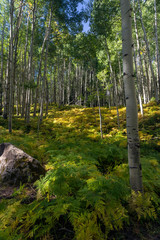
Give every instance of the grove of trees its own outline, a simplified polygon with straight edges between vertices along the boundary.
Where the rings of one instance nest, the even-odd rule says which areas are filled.
[[[92,240],[107,239],[125,239],[125,232],[114,233],[124,227],[133,234],[144,228],[143,223],[147,223],[147,230],[160,216],[159,200],[160,190],[160,153],[160,112],[159,108],[160,88],[160,65],[159,44],[160,30],[159,26],[160,14],[160,3],[156,0],[10,0],[0,0],[0,142],[9,142],[31,155],[43,165],[45,170],[43,176],[36,175],[38,180],[33,183],[28,175],[27,183],[23,181],[18,186],[3,184],[1,177],[5,167],[0,163],[0,239],[62,239]],[[86,32],[82,31],[84,22],[89,22],[90,29]],[[3,154],[1,150],[0,159]]]
[[[36,116],[39,112],[39,121],[42,121],[44,115],[47,116],[48,105],[53,103],[59,106],[66,104],[70,105],[95,106],[98,104],[97,93],[97,88],[99,89],[100,101],[100,106],[117,106],[118,112],[118,105],[125,105],[124,89],[122,71],[122,52],[121,29],[120,1],[112,1],[102,1],[96,0],[87,5],[87,10],[78,11],[77,6],[83,1],[38,1],[26,0],[18,1],[15,0],[11,1],[1,1],[1,15],[0,19],[1,23],[1,45],[0,98],[0,114],[9,121],[9,131],[12,132],[12,116],[15,113],[25,119],[26,123],[30,123],[30,116]],[[133,34],[134,68],[134,76],[136,80],[136,92],[141,111],[143,115],[143,109],[142,104],[148,102],[154,97],[158,102],[160,89],[159,50],[158,40],[159,34],[158,21],[159,15],[158,10],[160,5],[156,1],[131,1],[133,18],[132,24]],[[90,31],[87,33],[82,32],[82,27],[81,20],[90,18]]]
[[[117,110],[117,121],[119,125],[119,115],[118,106],[127,105],[127,113],[128,125],[128,139],[134,139],[129,145],[129,155],[134,155],[137,160],[139,153],[138,132],[137,113],[135,94],[140,105],[141,114],[143,115],[143,103],[148,103],[153,97],[158,103],[160,90],[160,78],[158,33],[158,19],[159,15],[157,9],[160,7],[156,1],[131,1],[131,10],[127,10],[126,5],[127,1],[121,2],[122,19],[120,12],[120,2],[116,0],[112,1],[99,1],[101,0],[90,1],[85,11],[84,9],[78,10],[78,6],[84,1],[51,1],[23,0],[19,1],[11,0],[7,2],[1,1],[1,47],[0,96],[0,113],[4,119],[8,119],[8,127],[10,134],[12,131],[12,118],[14,114],[24,119],[29,126],[31,116],[36,117],[38,114],[38,130],[43,119],[48,113],[48,105],[55,104],[61,106],[66,104],[93,107],[98,105],[100,117],[101,118],[100,106],[116,106]],[[124,11],[129,11],[129,20],[133,11],[133,20],[130,24],[130,29],[128,33],[124,18],[125,14]],[[90,31],[87,33],[82,32],[82,20],[90,19]],[[141,169],[140,163],[136,160],[136,167],[131,160],[130,167],[130,171],[135,177],[135,168]],[[127,68],[130,68],[130,80],[128,79]],[[101,137],[103,138],[102,125],[100,120]],[[134,88],[134,79],[136,79],[136,94]],[[132,51],[134,58],[134,70],[132,60]],[[132,188],[142,190],[142,186]],[[123,57],[127,57],[123,61],[123,71],[122,68],[122,61]],[[132,146],[138,146],[135,155],[135,147]],[[121,35],[121,21],[123,30]],[[124,43],[123,50],[122,55],[122,43]],[[135,134],[130,128],[135,129]],[[137,176],[142,174],[138,171]],[[128,43],[125,45],[125,38]]]

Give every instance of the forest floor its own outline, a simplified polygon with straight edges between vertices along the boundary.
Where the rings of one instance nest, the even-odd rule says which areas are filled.
[[[156,240],[160,239],[160,223],[159,225],[160,214],[160,106],[152,102],[144,106],[144,116],[139,115],[139,132],[141,143],[141,156],[143,175],[144,195],[140,194],[136,195],[130,193],[128,168],[127,159],[127,141],[125,115],[125,108],[119,108],[120,120],[120,127],[118,130],[116,108],[102,108],[102,119],[103,139],[101,139],[99,127],[99,119],[98,108],[85,108],[73,106],[59,107],[50,106],[49,113],[47,117],[43,119],[38,132],[37,129],[37,122],[38,118],[32,119],[30,125],[26,126],[24,120],[16,116],[13,119],[13,133],[9,134],[7,128],[7,121],[0,117],[0,143],[5,142],[9,142],[20,148],[41,162],[45,167],[47,171],[46,176],[38,181],[34,184],[21,185],[19,188],[2,186],[0,188],[0,240],[12,239],[14,240],[19,239],[66,240],[71,239],[84,240],[88,240],[92,239],[97,240],[109,239],[116,240],[132,240],[145,239]]]

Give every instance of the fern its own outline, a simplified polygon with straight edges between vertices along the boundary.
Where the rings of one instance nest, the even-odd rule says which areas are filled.
[[[126,128],[120,130],[116,129],[116,113],[115,108],[107,109],[102,107],[103,121],[103,127],[107,129],[103,140],[100,140],[99,133],[99,127],[96,118],[98,118],[98,109],[82,109],[68,107],[71,111],[65,111],[52,109],[49,113],[49,118],[42,123],[40,132],[38,137],[35,131],[37,127],[36,119],[31,119],[31,131],[24,136],[25,126],[19,118],[16,124],[18,129],[14,131],[12,135],[9,135],[4,127],[0,127],[1,131],[1,141],[8,141],[13,143],[40,160],[46,163],[47,175],[35,183],[37,190],[37,199],[29,204],[24,204],[23,200],[27,195],[26,186],[23,186],[13,194],[13,199],[0,201],[0,239],[28,240],[32,239],[49,240],[54,239],[55,232],[68,226],[72,232],[70,239],[85,240],[83,239],[102,240],[107,239],[108,233],[113,230],[116,231],[123,228],[124,224],[135,221],[143,222],[147,219],[155,219],[159,217],[160,211],[160,201],[159,197],[160,189],[160,166],[159,162],[160,158],[159,153],[154,150],[153,146],[158,147],[158,141],[156,137],[153,141],[152,137],[157,136],[158,128],[155,133],[150,129],[150,123],[154,123],[159,116],[156,112],[159,111],[157,107],[153,108],[146,106],[144,119],[140,119],[140,135],[142,143],[142,165],[144,189],[144,195],[131,193],[129,183],[129,174],[127,160],[127,145]],[[124,126],[125,110],[124,108],[120,110],[121,125]],[[0,119],[3,126],[6,124],[3,119]],[[144,123],[147,129],[143,129]]]

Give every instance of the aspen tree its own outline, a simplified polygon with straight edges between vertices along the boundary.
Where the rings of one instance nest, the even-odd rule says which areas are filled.
[[[61,90],[62,94],[61,92],[62,98],[62,103],[64,106],[65,102],[65,75],[66,77],[65,72],[66,68],[65,55],[63,59],[62,74],[62,89]]]
[[[41,101],[40,104],[40,122],[42,122],[43,116],[43,106],[44,102],[45,90],[46,78],[47,70],[47,66],[48,52],[49,38],[51,27],[51,23],[52,19],[53,9],[51,8],[50,16],[47,30],[46,46],[45,60],[44,65],[44,73],[42,83]]]
[[[75,104],[77,104],[78,92],[78,64],[77,63],[75,69],[76,67],[75,71],[75,81],[74,86],[75,84],[75,90],[74,88],[75,94],[74,93],[75,99]]]
[[[4,48],[4,32],[6,24],[6,22],[5,17],[3,23],[2,33],[1,40],[2,38],[1,43],[1,65],[0,80],[0,115],[2,115],[2,102],[3,86],[3,70],[4,60],[3,62],[4,58],[3,56]]]
[[[23,10],[23,1],[25,0],[21,0],[20,2],[19,11],[17,18],[17,23],[15,29],[13,33],[13,50],[14,48],[13,57],[13,80],[12,99],[13,97],[12,102],[13,110],[14,112],[14,98],[15,90],[17,94],[18,81],[17,70],[17,62],[18,50],[19,34],[21,24],[22,20]],[[17,99],[17,96],[16,97]]]
[[[24,113],[25,114],[25,118],[27,118],[27,115],[25,109],[26,111],[26,90],[25,86],[27,78],[28,73],[27,68],[27,58],[28,42],[29,26],[29,14],[28,12],[27,20],[27,24],[26,35],[25,42],[24,57],[24,79],[22,87],[23,94],[22,107],[21,117],[24,117]]]
[[[71,61],[69,57],[69,61],[68,72],[68,77],[67,90],[67,102],[69,106],[70,103],[70,91],[71,77]]]
[[[99,113],[100,123],[100,127],[101,139],[103,139],[103,135],[102,126],[102,120],[101,109],[100,102],[99,89],[99,82],[97,77],[97,97],[98,103]]]
[[[6,119],[7,119],[8,115],[9,103],[9,57],[7,60],[7,65],[5,77],[5,81],[4,94],[4,105],[3,118]]]
[[[158,31],[157,16],[157,11],[156,0],[154,0],[154,4],[155,16],[155,30],[156,44],[156,53],[157,67],[157,78],[159,86],[159,94],[160,92],[160,65],[159,52],[158,37]]]
[[[138,33],[137,22],[135,10],[135,0],[133,2],[134,19],[134,23],[136,38],[137,46],[137,50],[140,63],[139,62],[140,66],[140,75],[143,86],[144,84],[144,73],[143,68],[142,59],[140,51],[139,37]],[[140,107],[141,114],[143,115],[143,108],[141,95],[140,88],[140,79],[138,77],[138,71],[136,57],[135,52],[135,48],[134,50],[134,55],[135,63],[135,67],[137,75],[137,79],[138,91],[138,96]]]
[[[33,50],[34,36],[36,20],[37,3],[36,0],[34,0],[33,13],[32,27],[31,32],[31,41],[29,53],[28,68],[28,80],[29,86],[32,80],[33,80],[32,75],[32,71],[33,65],[32,67],[33,54]],[[31,98],[30,100],[31,92],[30,86],[27,90],[26,97],[26,121],[28,125],[30,121],[30,104]]]
[[[10,3],[10,33],[9,50],[9,115],[8,124],[9,132],[12,133],[12,114],[13,108],[12,110],[13,104],[13,18],[14,4],[14,0],[11,0]]]
[[[82,94],[83,80],[83,66],[81,66],[80,71],[80,99],[79,104],[81,107],[82,103]]]
[[[54,101],[55,105],[57,102],[57,98],[56,94],[57,90],[56,79],[56,75],[57,69],[55,64],[54,67]]]
[[[144,40],[146,45],[147,55],[148,55],[149,63],[150,68],[153,81],[154,87],[154,96],[157,102],[158,100],[158,96],[157,83],[154,73],[152,62],[151,57],[149,45],[148,41],[145,27],[143,21],[142,13],[140,4],[140,0],[138,0],[138,8],[140,16],[141,23],[144,36]]]
[[[135,51],[135,47],[134,50],[134,58],[135,68],[137,83],[137,90],[139,102],[140,107],[140,111],[143,117],[143,108],[141,95],[140,90],[140,80],[139,82],[140,79],[139,78],[137,65],[137,61]]]
[[[150,68],[147,63],[146,56],[143,52],[142,57],[143,55],[143,63],[145,70],[146,77],[147,87],[147,95],[148,95],[147,97],[148,101],[147,99],[148,103],[151,98],[152,94],[151,95],[152,89],[152,84],[151,79]]]
[[[85,72],[85,80],[84,93],[84,105],[86,108],[87,104],[87,81],[88,73],[86,69]]]
[[[127,128],[128,150],[128,159],[129,165],[130,181],[131,189],[138,193],[138,191],[142,192],[142,177],[140,159],[140,146],[138,132],[138,123],[137,104],[136,99],[134,79],[133,72],[133,66],[132,45],[133,47],[132,41],[132,37],[131,14],[131,10],[130,1],[128,0],[121,0],[121,6],[122,28],[122,38],[123,60],[123,75],[125,92],[126,104],[126,116]]]
[[[57,62],[57,92],[58,94],[57,99],[57,103],[59,107],[61,104],[61,85],[60,70],[60,57],[58,53]]]

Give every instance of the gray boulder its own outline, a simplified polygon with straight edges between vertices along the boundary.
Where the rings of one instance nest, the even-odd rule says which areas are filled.
[[[40,175],[44,175],[45,174],[45,170],[42,166],[39,161],[35,159],[20,149],[9,143],[4,143],[0,144],[0,181],[6,184],[13,185],[18,185],[21,183],[33,182],[39,179]]]

